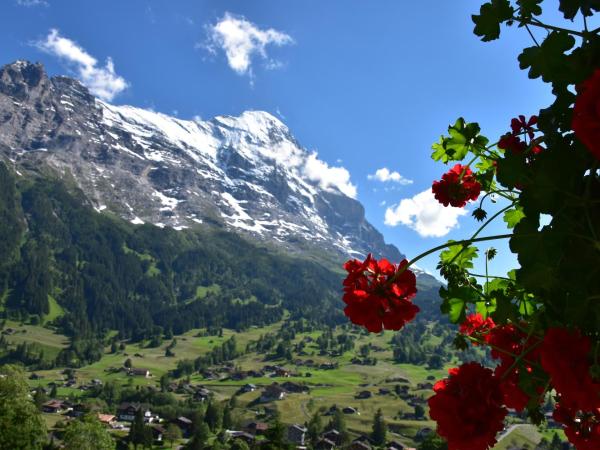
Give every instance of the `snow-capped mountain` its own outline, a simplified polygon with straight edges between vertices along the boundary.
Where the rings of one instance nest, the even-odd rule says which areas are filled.
[[[135,224],[150,223],[180,230],[205,224],[224,227],[260,240],[276,242],[294,251],[315,247],[345,256],[361,256],[369,252],[398,261],[402,256],[396,247],[385,244],[383,237],[365,218],[363,206],[353,198],[353,186],[339,176],[340,168],[330,167],[300,145],[280,120],[265,111],[246,111],[238,117],[219,116],[207,121],[189,121],[130,106],[116,106],[98,100],[78,81],[65,77],[48,77],[40,64],[20,61],[0,68],[0,157],[12,164],[19,173],[33,172],[44,173],[50,168],[68,181],[74,181],[97,211],[114,213]]]

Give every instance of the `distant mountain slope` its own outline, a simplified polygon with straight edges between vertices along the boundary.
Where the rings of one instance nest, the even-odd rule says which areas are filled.
[[[53,305],[61,307],[57,322],[68,335],[75,337],[118,330],[122,336],[137,339],[147,338],[162,330],[171,330],[176,333],[199,327],[245,328],[252,325],[264,325],[280,320],[287,311],[294,317],[331,325],[347,322],[342,313],[341,288],[342,272],[314,260],[287,254],[279,248],[261,244],[225,230],[204,227],[180,231],[148,225],[134,225],[112,214],[96,212],[79,189],[51,176],[17,176],[0,161],[0,229],[2,233],[0,269],[0,308],[8,318],[26,318],[33,314],[47,319]],[[437,284],[431,285],[426,277],[420,277],[418,303],[425,306],[423,318],[429,321],[439,316],[429,310],[437,298]]]
[[[275,322],[288,312],[297,317],[333,324],[347,321],[342,315],[341,288],[343,259],[371,252],[396,262],[403,257],[396,247],[386,244],[381,234],[365,220],[363,206],[350,196],[353,187],[343,183],[333,184],[323,173],[331,169],[297,144],[286,126],[266,112],[245,112],[239,117],[218,117],[206,122],[185,121],[133,107],[108,105],[94,98],[78,81],[64,77],[47,78],[42,65],[20,61],[0,69],[0,252],[0,310],[13,317],[35,315],[47,318],[51,308],[64,331],[73,337],[115,328],[124,336],[139,338],[151,336],[160,327],[178,332],[208,326],[238,328]],[[417,303],[422,306],[424,319],[438,318],[438,280],[419,271]]]
[[[397,261],[403,257],[396,247],[385,243],[383,237],[365,218],[363,205],[351,197],[354,187],[338,177],[340,168],[331,168],[300,146],[283,122],[266,112],[248,111],[237,117],[217,117],[208,121],[186,121],[158,113],[128,106],[114,106],[95,99],[79,81],[64,77],[48,78],[42,65],[20,61],[0,68],[0,155],[13,162],[19,170],[38,170],[41,163],[74,180],[98,211],[110,211],[135,224],[150,223],[179,230],[205,223],[215,224],[259,240],[278,243],[293,252],[314,248],[334,252],[342,257],[363,256],[369,252]]]

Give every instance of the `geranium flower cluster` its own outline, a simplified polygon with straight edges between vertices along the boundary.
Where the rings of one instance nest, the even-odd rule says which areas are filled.
[[[535,131],[534,126],[537,124],[538,120],[537,116],[533,115],[528,119],[523,115],[519,115],[518,118],[512,118],[510,126],[512,131],[501,137],[498,143],[498,148],[517,154],[523,154],[528,148],[527,142],[521,139],[521,136],[525,134],[530,139],[531,153],[533,155],[539,154],[543,149],[535,140]]]
[[[436,421],[438,434],[446,439],[448,443],[448,450],[478,450],[485,449],[496,443],[496,436],[503,428],[503,422],[508,410],[503,405],[503,398],[499,383],[493,372],[477,363],[472,362],[464,364],[458,368],[450,369],[448,378],[438,381],[433,388],[435,395],[429,399],[430,415],[432,419]]]
[[[464,207],[468,201],[473,201],[477,199],[481,191],[481,185],[477,180],[475,176],[469,167],[457,163],[453,168],[443,175],[441,180],[433,182],[432,189],[434,196],[443,206]]]
[[[551,328],[546,331],[543,339],[530,335],[512,324],[495,325],[493,320],[478,313],[469,315],[460,327],[460,332],[480,345],[490,345],[491,356],[500,362],[494,370],[484,368],[476,363],[469,363],[450,371],[450,377],[437,383],[434,387],[435,395],[429,399],[430,416],[438,422],[438,433],[447,439],[450,450],[484,450],[494,445],[497,431],[502,428],[507,408],[512,408],[518,411],[540,403],[545,393],[545,388],[555,390],[560,400],[554,412],[554,419],[566,426],[565,433],[578,450],[600,449],[600,381],[593,378],[591,371],[593,361],[591,340],[576,330],[570,331],[563,328]],[[523,370],[527,375],[533,372],[549,381],[548,386],[533,388],[534,392],[525,392],[521,387],[520,376]],[[489,417],[483,426],[480,417]],[[477,373],[477,382],[472,378]]]
[[[396,266],[384,258],[377,260],[370,253],[363,262],[356,259],[346,262],[344,266],[348,274],[343,283],[344,289],[343,300],[347,305],[344,311],[347,317],[354,323],[364,327],[371,332],[379,332],[383,329],[398,330],[414,318],[420,309],[410,301],[416,294],[416,276],[408,267],[408,260],[403,260]]]
[[[498,377],[505,405],[518,411],[523,411],[532,398],[519,387],[519,380],[521,371],[531,372],[539,357],[539,346],[541,342],[537,338],[529,336],[511,324],[496,326],[491,318],[484,319],[480,313],[469,315],[460,328],[460,333],[477,338],[475,343],[487,345],[491,348],[491,357],[499,361],[493,373]]]
[[[578,138],[598,160],[600,157],[600,69],[596,69],[592,76],[578,86],[577,89],[578,94],[573,111],[572,128]]]

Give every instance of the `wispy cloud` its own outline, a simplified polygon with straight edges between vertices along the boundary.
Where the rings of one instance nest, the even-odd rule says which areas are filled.
[[[444,207],[434,197],[431,188],[415,195],[414,197],[401,200],[399,204],[387,208],[385,215],[385,224],[391,226],[404,225],[416,231],[420,236],[427,237],[440,237],[446,235],[454,228],[458,227],[458,218],[467,214],[467,212],[464,208]]]
[[[240,75],[253,75],[252,68],[253,58],[257,56],[264,60],[264,67],[271,70],[283,66],[280,62],[269,57],[267,53],[267,45],[282,46],[294,43],[293,38],[285,33],[271,28],[267,29],[261,29],[243,16],[237,16],[227,12],[216,24],[207,27],[208,35],[207,41],[199,45],[215,55],[220,50],[225,53],[230,68]]]
[[[52,28],[45,39],[35,42],[36,47],[45,52],[58,57],[69,64],[75,71],[80,79],[89,89],[93,94],[104,100],[110,101],[117,95],[129,87],[129,83],[122,77],[116,74],[113,61],[110,57],[107,58],[106,63],[103,67],[98,65],[98,61],[75,42],[60,35],[58,30]]]
[[[384,167],[379,169],[373,174],[368,175],[368,180],[377,180],[383,182],[390,182],[397,183],[401,185],[409,185],[413,183],[413,180],[408,179],[403,176],[397,171],[390,171],[388,168]]]
[[[41,6],[47,7],[49,6],[49,2],[45,0],[16,0],[17,5],[22,6],[28,7]]]
[[[312,181],[318,183],[320,187],[327,190],[334,187],[346,195],[352,198],[356,198],[357,194],[357,187],[351,181],[351,177],[349,171],[343,167],[331,167],[325,162],[319,159],[317,153],[312,152],[304,163],[303,171],[305,176]]]

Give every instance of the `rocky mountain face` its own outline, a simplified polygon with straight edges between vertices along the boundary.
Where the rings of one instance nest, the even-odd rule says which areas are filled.
[[[8,162],[21,174],[51,171],[77,185],[97,211],[115,214],[135,224],[149,223],[178,230],[206,225],[219,226],[259,240],[278,243],[289,251],[306,251],[314,248],[337,253],[340,257],[361,256],[369,252],[397,261],[403,257],[396,247],[385,243],[383,237],[365,218],[363,206],[344,187],[327,181],[322,171],[332,170],[301,146],[282,122],[266,112],[248,111],[237,117],[219,116],[207,121],[189,121],[130,106],[116,106],[100,101],[76,80],[65,77],[48,78],[42,65],[19,61],[0,68],[0,158]]]

